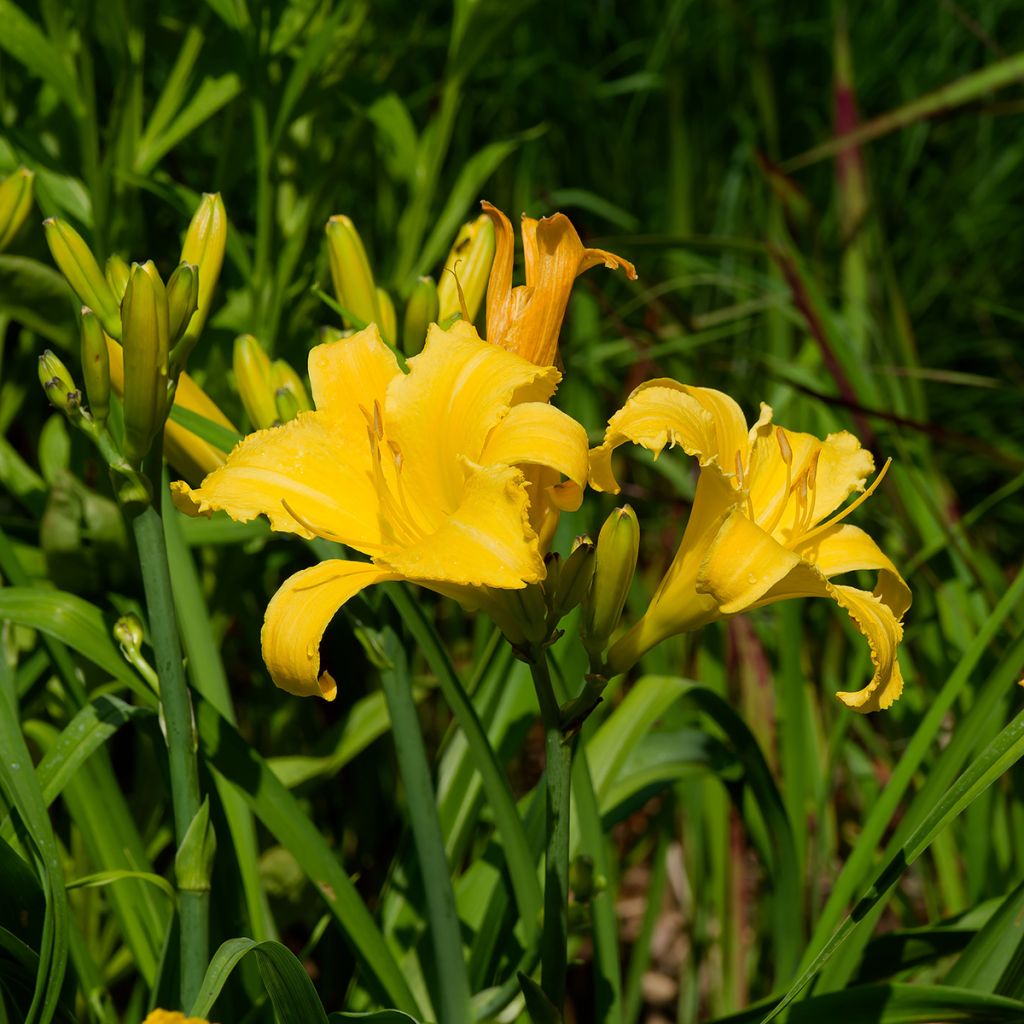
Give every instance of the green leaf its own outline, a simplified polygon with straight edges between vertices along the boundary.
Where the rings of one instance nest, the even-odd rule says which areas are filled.
[[[64,55],[56,48],[35,23],[15,4],[7,0],[0,0],[0,22],[4,26],[0,36],[0,47],[25,66],[31,72],[44,80],[56,90],[75,116],[82,116],[82,102],[79,87],[67,66]]]
[[[10,621],[42,631],[72,648],[118,681],[142,696],[148,702],[153,698],[149,691],[123,659],[112,639],[99,608],[74,595],[60,591],[49,591],[28,587],[0,588],[0,621]]]
[[[174,403],[169,416],[170,420],[180,425],[223,452],[229,453],[244,436],[193,411]]]
[[[30,755],[18,725],[19,718],[10,669],[5,663],[0,669],[0,750],[4,751],[0,763],[0,794],[17,815],[23,828],[21,838],[33,858],[45,898],[45,912],[39,951],[39,960],[32,1000],[24,1024],[47,1024],[57,1011],[68,958],[68,938],[69,914],[60,849],[53,831]]]
[[[258,942],[245,938],[238,938],[223,943],[215,954],[208,968],[198,995],[190,1011],[190,1016],[208,1017],[224,985],[232,972],[244,957],[253,953],[257,958],[261,976],[280,1024],[327,1024],[327,1017],[306,970],[293,953],[280,943],[270,940]]]
[[[137,151],[134,166],[135,173],[148,175],[162,157],[218,111],[241,93],[243,86],[241,78],[232,72],[216,78],[210,77],[204,79],[196,93],[189,102],[166,128],[153,138],[144,137]]]
[[[368,1024],[421,1024],[416,1019],[398,1010],[389,1009],[380,1011],[360,1012],[334,1012],[328,1015],[329,1024],[342,1024],[349,1021],[362,1021]]]
[[[280,843],[287,846],[325,901],[366,974],[365,982],[383,995],[381,1001],[396,1004],[413,1012],[419,1012],[403,973],[357,891],[319,831],[267,764],[208,701],[198,698],[195,710],[202,754],[211,767],[236,787],[246,799],[256,816]]]
[[[49,748],[36,770],[46,805],[50,806],[82,765],[123,725],[134,718],[149,716],[152,712],[129,705],[113,695],[101,695],[76,714]],[[31,720],[23,725],[25,733],[45,747],[46,739]]]
[[[999,908],[965,948],[945,979],[948,985],[1019,997],[1023,994],[1020,990],[1020,968],[1021,954],[1024,950],[1024,881],[1005,897]]]
[[[942,797],[917,828],[897,850],[833,935],[791,986],[782,1001],[764,1018],[765,1024],[788,1006],[850,936],[858,924],[895,885],[905,870],[913,864],[941,832],[982,793],[1024,755],[1024,710],[990,742]]]
[[[167,896],[172,902],[176,902],[176,893],[174,887],[162,876],[149,872],[122,869],[99,872],[84,876],[66,883],[66,889],[70,890],[82,888],[100,888],[122,880],[136,880],[143,881],[157,888]]]
[[[562,1017],[558,1010],[551,1002],[539,984],[527,975],[520,971],[518,977],[526,1005],[527,1013],[532,1024],[562,1024]]]

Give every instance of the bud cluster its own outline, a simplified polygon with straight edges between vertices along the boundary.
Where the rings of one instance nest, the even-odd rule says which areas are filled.
[[[348,216],[337,215],[330,218],[326,226],[327,247],[333,288],[347,330],[357,330],[376,322],[384,342],[411,358],[423,348],[430,324],[436,323],[446,327],[459,318],[474,323],[483,302],[495,252],[495,233],[490,219],[483,215],[462,226],[448,255],[438,283],[430,276],[420,276],[412,285],[406,301],[400,332],[394,303],[389,293],[376,284],[366,249],[352,220]]]
[[[165,283],[153,260],[131,264],[112,254],[103,270],[87,243],[71,225],[54,217],[44,221],[45,236],[53,258],[82,305],[80,328],[81,361],[86,405],[66,366],[49,350],[40,358],[40,379],[51,402],[91,436],[112,468],[126,476],[136,474],[167,421],[179,378],[204,323],[222,264],[226,241],[226,217],[220,195],[204,195],[187,230],[179,263]],[[123,432],[116,437],[108,430],[108,418],[114,389],[121,393],[123,404]],[[0,185],[0,241],[7,234],[3,226],[4,188]],[[116,355],[117,373],[112,374],[112,361]]]

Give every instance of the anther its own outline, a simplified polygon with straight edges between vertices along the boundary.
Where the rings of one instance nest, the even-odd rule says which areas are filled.
[[[379,401],[375,400],[373,406],[373,430],[379,439],[383,439],[384,433],[382,412]]]
[[[398,443],[388,439],[388,445],[391,451],[397,471],[401,471],[403,459],[402,453]]]
[[[745,487],[745,475],[741,453],[738,449],[735,456],[735,463],[737,482],[741,490]]]
[[[785,430],[781,427],[777,427],[775,432],[782,459],[788,467],[792,465],[793,454]]]

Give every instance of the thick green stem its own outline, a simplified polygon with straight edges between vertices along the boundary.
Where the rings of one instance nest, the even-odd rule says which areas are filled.
[[[186,682],[173,599],[162,519],[158,508],[151,503],[140,511],[132,511],[131,521],[140,563],[157,672],[160,680],[160,696],[166,731],[176,839],[179,851],[187,832],[200,807],[200,793],[193,712]],[[209,890],[181,890],[179,895],[181,946],[181,1002],[186,1007],[190,1006],[199,990],[208,962]]]
[[[552,1004],[561,1014],[565,998],[567,963],[569,868],[569,834],[571,775],[575,740],[567,738],[562,731],[560,709],[550,676],[545,649],[537,644],[530,649],[530,666],[545,731],[546,764],[545,779],[546,788],[544,913],[541,946],[541,986]]]
[[[438,1020],[444,1024],[467,1024],[471,1021],[470,990],[454,893],[431,778],[431,773],[409,678],[405,653],[393,630],[385,630],[382,635],[384,652],[389,664],[380,670],[381,683],[390,714],[399,767],[406,791],[407,806],[414,843],[420,865],[437,974]]]

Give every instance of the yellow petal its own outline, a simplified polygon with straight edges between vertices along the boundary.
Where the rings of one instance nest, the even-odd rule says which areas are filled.
[[[611,417],[602,445],[591,451],[590,483],[596,490],[617,492],[619,488],[611,467],[611,457],[614,450],[627,441],[643,446],[657,455],[667,446],[679,445],[690,455],[699,457],[702,466],[715,462],[726,475],[734,473],[737,452],[745,459],[749,444],[746,423],[741,410],[729,396],[712,389],[690,387],[666,378],[648,381],[633,391],[622,408]]]
[[[398,574],[374,564],[335,560],[327,560],[293,575],[285,581],[269,603],[261,635],[263,656],[275,685],[288,692],[301,696],[322,696],[330,702],[336,695],[336,684],[330,674],[320,670],[320,644],[325,630],[341,606],[362,589],[373,584],[401,578]]]
[[[709,545],[697,574],[697,592],[708,594],[714,598],[722,614],[734,614],[747,609],[800,564],[800,557],[784,547],[752,521],[738,508],[733,508]]]
[[[480,204],[494,224],[496,248],[487,288],[486,305],[486,323],[487,337],[492,340],[505,336],[513,316],[512,301],[512,284],[515,242],[513,228],[507,216],[487,201]]]
[[[432,324],[423,351],[409,360],[410,374],[394,378],[388,387],[383,417],[385,433],[401,450],[403,479],[409,500],[418,504],[421,520],[440,526],[440,517],[455,510],[461,504],[467,461],[478,464],[489,435],[513,403],[548,400],[561,377],[553,367],[540,367],[482,341],[472,326],[458,320],[448,332]]]
[[[342,423],[319,412],[302,413],[287,424],[250,434],[234,448],[225,464],[206,477],[201,486],[195,489],[180,481],[171,485],[176,506],[190,516],[222,509],[235,521],[246,522],[261,514],[268,516],[273,530],[295,533],[308,539],[318,535],[344,542],[370,554],[381,546],[378,497],[369,473],[369,450],[364,423],[358,435],[347,434]]]
[[[785,430],[786,441],[792,454],[788,479],[796,481],[816,457],[815,483],[807,495],[813,509],[809,519],[790,494],[785,511],[780,517],[775,516],[778,506],[787,500],[787,470],[775,429],[762,432],[754,444],[748,477],[752,502],[761,523],[778,521],[772,532],[779,538],[788,539],[798,518],[803,520],[801,528],[805,531],[831,514],[853,491],[864,491],[866,481],[875,467],[871,453],[862,448],[858,439],[846,431],[828,435],[824,441],[809,434]]]
[[[911,605],[911,594],[909,588],[893,563],[866,532],[856,526],[840,523],[794,547],[794,552],[815,565],[826,578],[860,570],[879,571],[879,579],[874,593],[891,608],[897,618],[901,618]]]
[[[343,420],[347,429],[353,433],[365,434],[366,421],[359,405],[372,414],[375,402],[383,406],[388,383],[397,376],[402,376],[393,352],[382,342],[376,323],[371,325],[349,337],[316,346],[309,352],[308,369],[313,399],[318,410]]]
[[[508,466],[494,466],[470,470],[461,502],[437,530],[419,542],[387,548],[379,560],[412,581],[440,581],[462,585],[487,586],[505,589],[518,589],[530,582],[539,582],[545,575],[536,535],[529,524],[529,500],[522,471]]]
[[[902,625],[891,609],[876,595],[852,587],[829,584],[828,588],[831,594],[848,613],[870,645],[874,674],[868,685],[857,691],[838,691],[835,696],[848,707],[861,713],[883,710],[891,706],[901,695],[904,683],[897,657],[897,647],[902,638]]]
[[[576,502],[574,510],[579,506],[588,471],[587,435],[584,429],[577,421],[547,403],[531,402],[514,406],[488,437],[480,461],[482,465],[529,465],[544,466],[556,470],[576,486],[571,490],[563,487],[554,499],[564,502]]]
[[[887,708],[899,697],[903,687],[903,680],[897,658],[897,648],[902,636],[902,626],[897,608],[909,602],[909,592],[895,588],[887,595],[895,600],[895,606],[888,604],[877,590],[873,593],[831,582],[817,566],[803,560],[788,576],[767,592],[759,602],[760,606],[795,597],[826,597],[834,600],[845,609],[869,643],[874,670],[872,679],[867,686],[857,691],[842,691],[836,695],[846,706],[863,713]],[[847,564],[843,571],[853,568],[883,568],[888,576],[887,567],[870,564],[879,560],[864,549],[859,564]],[[839,561],[829,562],[827,557],[824,563],[835,569]]]

